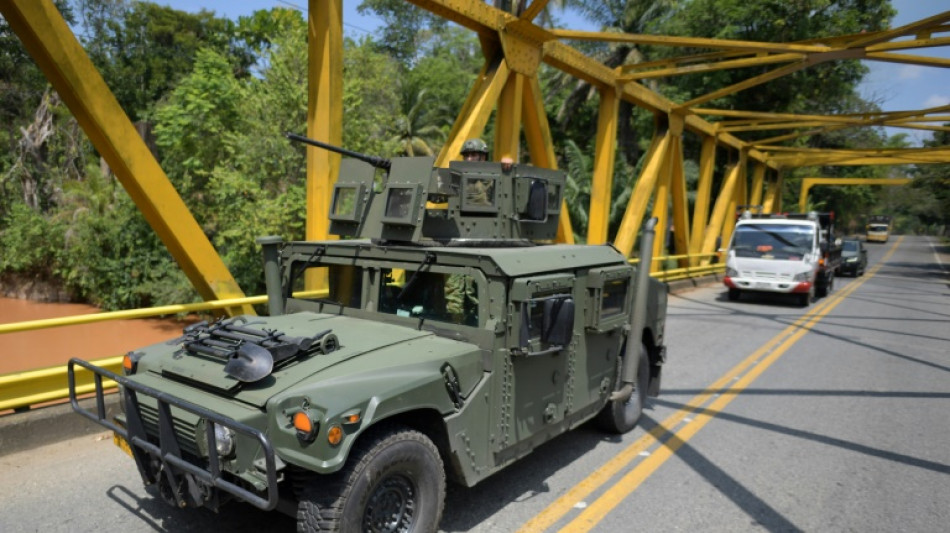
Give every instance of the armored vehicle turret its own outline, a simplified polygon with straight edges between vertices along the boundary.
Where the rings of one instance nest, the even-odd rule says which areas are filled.
[[[218,507],[232,499],[296,514],[301,531],[435,531],[442,515],[446,481],[472,486],[532,451],[535,447],[591,419],[609,432],[624,433],[634,428],[648,395],[658,395],[663,362],[666,288],[609,245],[586,246],[554,244],[565,182],[564,173],[530,166],[480,162],[455,162],[437,169],[431,157],[382,159],[350,153],[342,162],[332,196],[329,227],[341,240],[285,242],[278,237],[261,237],[270,316],[242,316],[186,327],[182,337],[129,353],[122,376],[75,359],[70,362],[119,383],[125,413],[113,420],[74,405],[84,415],[108,427],[134,459],[146,484],[157,484],[163,497],[176,506]],[[309,291],[307,280],[326,280],[326,291]],[[653,232],[651,223],[640,248],[649,254]]]

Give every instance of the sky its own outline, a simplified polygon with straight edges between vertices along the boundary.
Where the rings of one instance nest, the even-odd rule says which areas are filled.
[[[905,64],[865,61],[870,68],[870,73],[859,88],[862,97],[878,103],[884,111],[916,110],[950,104],[950,68],[927,67]],[[307,0],[151,0],[183,11],[195,11],[205,9],[233,19],[260,9],[268,9],[274,7],[287,7],[306,11]],[[896,27],[940,13],[950,8],[947,0],[891,0],[898,13],[891,26]],[[360,14],[356,9],[361,0],[343,0],[344,11],[343,20],[345,36],[356,38],[373,34],[383,22],[371,14]],[[950,45],[935,48],[911,50],[905,53],[950,59]],[[916,144],[931,135],[927,132],[907,129],[888,128],[888,135],[907,133]],[[596,29],[571,19],[569,29]]]

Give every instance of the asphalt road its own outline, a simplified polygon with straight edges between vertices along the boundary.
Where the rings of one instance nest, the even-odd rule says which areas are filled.
[[[537,449],[533,454],[472,489],[451,487],[441,527],[446,532],[571,531],[946,531],[950,518],[950,297],[950,260],[934,252],[935,239],[909,236],[869,247],[871,263],[865,277],[838,279],[833,294],[804,309],[781,297],[744,297],[729,303],[723,287],[700,288],[670,298],[667,332],[668,358],[661,394],[646,412],[642,427],[621,438],[607,436],[586,425]],[[293,519],[235,504],[220,513],[173,509],[141,485],[134,464],[103,433],[0,457],[0,531],[249,531],[294,531]]]

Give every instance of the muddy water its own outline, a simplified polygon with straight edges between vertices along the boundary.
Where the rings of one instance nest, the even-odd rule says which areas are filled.
[[[146,345],[170,339],[180,335],[183,327],[194,320],[188,322],[171,319],[143,319],[114,321],[13,333],[0,334],[0,375],[61,365],[66,363],[71,357],[93,360],[116,356]],[[79,304],[45,303],[0,297],[0,324],[101,312],[97,307]]]

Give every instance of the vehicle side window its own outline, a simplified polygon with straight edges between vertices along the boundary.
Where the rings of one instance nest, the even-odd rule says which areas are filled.
[[[574,314],[574,300],[570,293],[557,293],[546,295],[539,295],[521,303],[521,330],[519,336],[519,347],[523,352],[532,353],[542,353],[549,350],[559,349],[569,344],[573,334]]]
[[[602,293],[601,301],[600,316],[601,321],[605,320],[624,313],[629,279],[618,279],[605,282]]]

